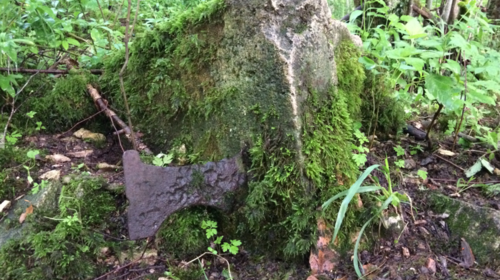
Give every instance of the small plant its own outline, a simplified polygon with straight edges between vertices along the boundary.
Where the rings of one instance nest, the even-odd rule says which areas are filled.
[[[163,167],[168,166],[173,160],[173,154],[171,153],[167,154],[159,153],[153,160],[153,165]]]
[[[420,144],[417,144],[417,146],[412,146],[410,150],[410,154],[412,155],[416,155],[418,152],[422,152],[424,151],[422,147],[421,148]]]
[[[396,153],[397,157],[400,157],[405,155],[405,150],[399,145],[395,147],[394,148],[394,149]],[[402,168],[404,167],[405,163],[404,159],[400,159],[394,162],[394,163],[397,167]]]
[[[203,220],[201,227],[205,230],[207,239],[212,239],[213,244],[221,246],[223,252],[229,252],[233,254],[237,254],[239,250],[239,246],[241,245],[241,241],[237,240],[231,240],[229,244],[228,242],[221,243],[223,236],[217,236],[217,222],[209,220]],[[233,279],[230,270],[230,265],[228,260],[218,254],[217,250],[211,247],[208,247],[206,252],[186,263],[185,266],[195,261],[199,262],[204,274],[205,272],[199,259],[203,256],[207,254],[211,254],[216,256],[220,258],[226,262],[228,266],[227,272],[225,273],[225,277],[232,280]],[[208,279],[207,275],[205,273],[205,278]],[[217,237],[214,239],[212,238]]]
[[[215,245],[216,244],[221,246],[223,252],[229,252],[234,255],[238,253],[241,242],[240,240],[231,240],[229,244],[228,242],[221,243],[223,236],[219,236],[213,241]],[[201,226],[204,230],[205,228],[207,238],[209,239],[217,235],[217,222],[208,220],[210,221],[203,221]],[[219,253],[214,249],[208,246],[207,250],[213,254],[216,255]]]
[[[428,179],[427,178],[427,171],[422,170],[418,170],[417,173],[418,176],[424,180]]]
[[[360,131],[361,124],[357,122],[354,126],[354,135],[358,141],[360,146],[356,146],[354,143],[352,146],[353,150],[358,152],[352,154],[352,157],[357,166],[360,167],[364,165],[366,163],[367,159],[366,153],[369,151],[368,148],[364,147],[363,144],[368,142],[368,138],[365,135],[365,134]]]
[[[338,194],[329,199],[322,205],[322,209],[326,210],[333,201],[339,198],[344,197],[339,210],[336,221],[332,240],[336,239],[346,213],[349,204],[356,194],[372,192],[382,192],[376,198],[382,202],[381,206],[377,208],[375,213],[362,227],[357,238],[354,249],[353,264],[358,277],[363,278],[363,276],[359,267],[358,250],[361,238],[367,226],[377,217],[378,217],[391,205],[396,209],[402,201],[407,201],[408,199],[407,195],[393,191],[388,161],[386,157],[384,167],[382,167],[382,171],[387,179],[388,185],[387,189],[381,187],[379,183],[374,186],[361,186],[361,185],[368,175],[375,169],[379,167],[379,165],[373,165],[366,169],[358,179],[349,189]]]

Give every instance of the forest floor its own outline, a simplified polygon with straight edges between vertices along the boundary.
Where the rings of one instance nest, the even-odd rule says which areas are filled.
[[[359,254],[368,279],[500,279],[500,268],[482,266],[474,263],[473,250],[464,250],[465,244],[456,238],[450,238],[450,233],[440,213],[425,211],[414,212],[408,203],[402,207],[402,215],[406,226],[396,244],[393,240],[377,237],[372,251],[363,251]],[[478,146],[464,150],[458,146],[452,153],[453,139],[445,138],[435,143],[436,148],[431,151],[426,150],[426,142],[419,142],[408,136],[403,136],[397,140],[375,141],[368,155],[367,166],[374,164],[383,164],[386,157],[392,162],[403,158],[405,166],[392,173],[396,191],[408,194],[412,199],[412,207],[416,209],[425,209],[426,202],[422,196],[418,194],[421,189],[431,189],[453,198],[463,200],[476,205],[500,210],[500,192],[486,194],[481,184],[494,185],[500,183],[499,177],[484,170],[477,173],[472,182],[467,182],[464,172],[486,153],[486,147]],[[111,186],[121,186],[124,182],[123,170],[109,170],[96,168],[99,163],[106,163],[117,166],[121,165],[122,148],[116,137],[110,136],[103,148],[97,148],[87,142],[72,136],[50,135],[40,135],[25,138],[26,145],[30,143],[50,154],[62,154],[72,158],[73,163],[67,162],[57,164],[62,174],[69,174],[74,170],[76,161],[80,165],[79,170],[88,171],[94,176],[103,176]],[[309,260],[305,257],[302,264],[290,264],[282,261],[270,260],[253,256],[242,249],[238,255],[227,257],[233,272],[234,279],[307,279],[310,273]],[[189,260],[171,259],[167,252],[156,252],[145,260],[125,263],[118,262],[118,256],[107,255],[104,260],[109,268],[109,273],[100,279],[183,279],[165,275],[165,271],[173,267],[179,268]],[[194,266],[205,265],[205,274],[199,279],[226,279],[223,275],[223,270],[227,267],[226,263],[212,256],[203,256],[199,262],[194,262]],[[346,256],[338,261],[337,265],[325,279],[357,279],[351,260]],[[113,234],[121,236],[128,236],[125,212],[117,214],[121,230]],[[39,175],[54,169],[53,163],[40,161]],[[500,167],[498,152],[488,161],[494,166]],[[419,169],[428,172],[425,180],[416,175]],[[117,198],[117,203],[122,205],[128,202],[123,194]],[[401,146],[404,150],[404,155],[398,156],[394,148]],[[434,244],[444,244],[449,244],[444,248],[435,248]],[[382,178],[380,174],[373,175]]]

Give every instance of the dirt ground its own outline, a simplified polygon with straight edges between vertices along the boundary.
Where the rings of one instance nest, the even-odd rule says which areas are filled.
[[[427,211],[414,212],[408,203],[401,207],[405,228],[395,244],[392,238],[375,237],[376,241],[371,251],[363,250],[359,256],[367,279],[499,279],[500,268],[480,266],[474,263],[473,253],[462,240],[451,239],[449,230],[438,214]],[[458,156],[449,157],[439,154],[436,148],[429,152],[425,149],[426,143],[417,141],[404,135],[401,139],[376,142],[371,147],[367,165],[383,164],[386,155],[391,163],[397,159],[394,149],[399,144],[405,151],[408,165],[393,174],[396,191],[407,193],[412,199],[412,207],[425,210],[426,203],[417,192],[423,188],[434,190],[447,196],[465,200],[476,205],[500,209],[499,195],[487,196],[478,188],[470,188],[464,191],[457,187],[457,180],[464,177],[463,173],[487,150],[479,145],[471,151],[455,150]],[[105,178],[110,185],[123,186],[123,171],[108,171],[97,168],[98,163],[105,162],[112,165],[121,165],[122,145],[112,134],[108,136],[105,144],[100,149],[87,142],[69,135],[39,135],[25,139],[26,144],[34,145],[50,154],[72,155],[73,163],[61,163],[57,166],[63,175],[71,172],[76,166],[75,162],[82,163],[79,169]],[[291,264],[277,260],[269,260],[251,255],[243,249],[238,255],[227,257],[235,279],[306,279],[310,273],[308,257],[304,257],[303,262]],[[166,271],[167,267],[180,266],[188,260],[169,259],[167,253],[158,252],[157,258],[145,264],[138,262],[119,265],[109,264],[110,273],[100,279],[156,279]],[[357,279],[349,254],[339,260],[337,266],[327,275],[317,276],[317,279]],[[206,266],[206,275],[200,279],[225,279],[222,274],[226,263],[211,256],[199,258]],[[500,183],[498,176],[482,171],[476,176],[475,183]],[[116,220],[121,230],[119,235],[128,236],[125,221],[126,213],[122,213]],[[436,144],[441,150],[452,151],[453,139],[443,139]],[[42,167],[39,171],[40,175],[54,168],[53,163],[40,160]],[[427,171],[427,179],[423,180],[416,176],[417,170],[423,168]],[[499,153],[490,162],[495,166],[500,166]],[[125,195],[117,198],[118,203],[127,204]],[[85,156],[74,152],[93,151]],[[383,175],[375,173],[378,178],[383,182]],[[375,230],[366,234],[379,235]],[[163,275],[164,279],[175,279]],[[410,156],[412,149],[417,152]]]

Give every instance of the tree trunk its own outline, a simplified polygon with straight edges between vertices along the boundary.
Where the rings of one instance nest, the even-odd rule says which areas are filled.
[[[352,122],[359,112],[360,100],[364,77],[363,67],[358,63],[360,39],[351,35],[346,26],[332,19],[326,0],[228,0],[222,5],[199,10],[187,11],[181,21],[173,20],[135,41],[127,74],[126,91],[132,95],[129,100],[135,125],[144,133],[144,141],[155,151],[164,151],[184,145],[194,161],[218,160],[235,155],[247,146],[250,154],[251,179],[246,197],[235,210],[232,227],[249,234],[248,246],[255,246],[289,257],[307,254],[316,242],[316,219],[323,215],[327,224],[332,225],[337,209],[333,207],[324,213],[317,210],[322,203],[336,193],[347,188],[356,177],[357,169],[351,158]],[[121,59],[110,58],[102,81],[109,83],[102,88],[108,92],[119,92],[114,76],[121,65]]]

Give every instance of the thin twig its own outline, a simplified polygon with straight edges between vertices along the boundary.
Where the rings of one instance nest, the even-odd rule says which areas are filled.
[[[133,261],[125,265],[119,267],[112,271],[110,271],[96,278],[93,279],[95,280],[99,280],[104,278],[107,276],[117,272],[138,262],[142,259],[147,248],[150,243],[149,241],[148,241],[140,257]]]
[[[62,133],[58,138],[59,138],[64,135],[71,131],[77,126],[80,124],[93,118],[99,114],[105,111],[105,109],[101,109],[101,110],[94,114],[78,122],[72,127],[68,130]]]
[[[232,278],[232,273],[231,275],[230,265],[229,261],[225,258],[219,255],[211,253],[212,252],[204,252],[204,253],[195,258],[188,262],[184,264],[183,263],[183,267],[185,267],[191,263],[199,259],[203,256],[209,254],[219,257],[225,261],[227,263],[228,267],[228,273],[230,277],[231,280]]]
[[[130,130],[130,132],[134,149],[136,150],[138,149],[131,119],[131,115],[127,97],[126,94],[124,84],[123,75],[128,64],[129,58],[129,44],[128,44],[130,36],[129,29],[130,16],[131,8],[131,0],[128,0],[128,6],[126,22],[126,28],[124,41],[125,45],[125,61],[119,73],[120,87],[122,94],[126,110],[128,123]],[[138,12],[136,10],[136,15]],[[141,0],[137,0],[138,2]]]
[[[466,171],[461,167],[446,159],[436,154],[433,155],[444,161],[459,169],[464,172]]]
[[[464,99],[464,102],[461,117],[459,123],[456,128],[455,132],[454,143],[453,141],[452,151],[454,151],[459,132],[464,118],[464,114],[466,107],[466,103],[465,105],[467,94],[467,63],[468,62],[464,61],[465,71],[465,78],[464,85],[465,87],[463,95]]]
[[[31,69],[21,68],[11,69],[0,67],[0,72],[5,72],[9,71],[13,73],[34,73],[55,74],[68,74],[69,72],[70,71],[64,70],[50,69],[44,70],[46,69]],[[90,73],[95,74],[103,74],[103,70],[99,69],[89,69]]]
[[[11,107],[11,111],[7,120],[6,125],[5,125],[3,134],[1,138],[1,143],[5,143],[7,131],[8,128],[15,112],[16,112],[15,105],[16,100],[18,95],[22,92],[29,83],[33,77],[37,75],[39,73],[38,72],[30,76],[30,78],[26,82],[15,94],[12,98]]]
[[[441,111],[444,106],[440,103],[439,102],[439,106],[437,111],[434,115],[432,120],[428,128],[426,136],[426,139],[428,143],[428,149],[431,149],[432,147],[432,142],[430,138],[430,132],[433,127],[435,122]]]
[[[111,122],[113,127],[114,127],[116,134],[117,132],[117,136],[119,143],[120,147],[122,151],[122,152],[126,152],[125,151],[121,142],[120,134],[119,134],[117,129],[115,125],[112,117],[110,117]]]

